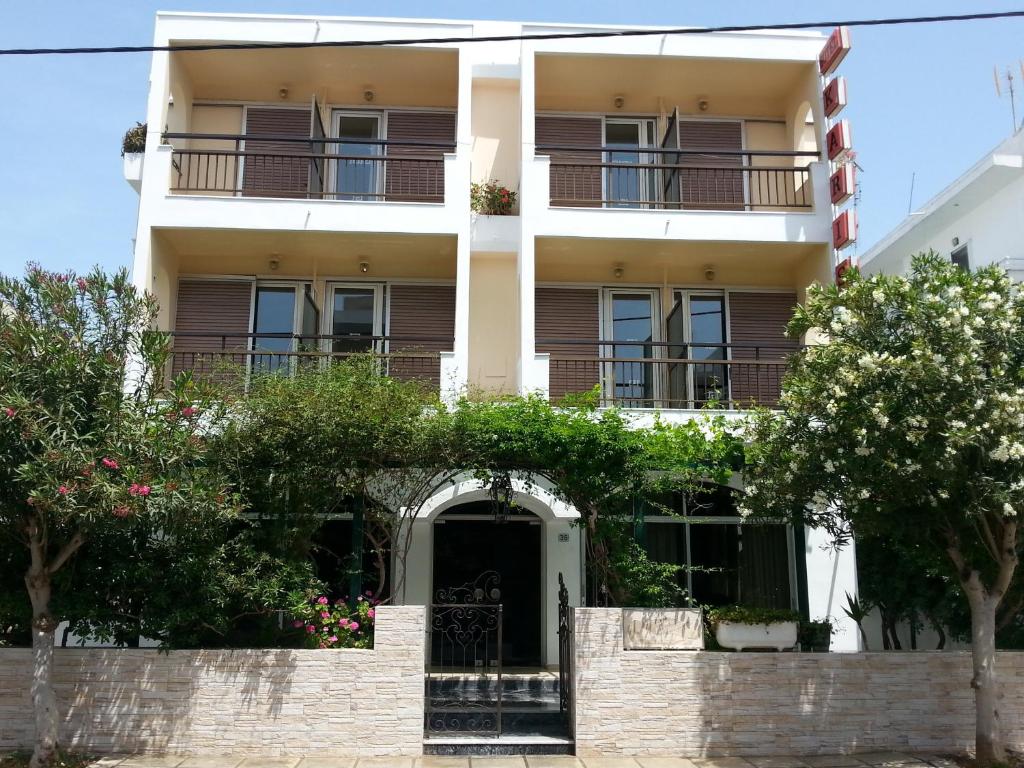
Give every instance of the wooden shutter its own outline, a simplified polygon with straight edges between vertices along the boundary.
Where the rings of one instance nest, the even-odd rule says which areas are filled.
[[[742,122],[736,121],[681,120],[678,124],[680,150],[701,151],[699,155],[681,154],[680,185],[682,208],[712,210],[743,210],[744,204],[743,156],[715,154],[715,150],[738,152],[743,150]]]
[[[385,199],[392,201],[444,202],[444,164],[443,153],[455,151],[456,117],[455,112],[387,112],[387,133],[385,181]],[[448,149],[401,144],[402,140],[451,144]],[[401,159],[407,155],[411,159]]]
[[[537,153],[551,156],[550,190],[551,206],[600,207],[602,199],[602,170],[598,164],[602,162],[603,130],[601,117],[563,117],[537,114],[535,122],[535,142]],[[571,147],[595,147],[595,151],[545,150],[544,145]]]
[[[242,195],[247,196],[304,198],[308,195],[310,172],[310,144],[300,142],[254,139],[246,139],[245,147]],[[310,138],[311,109],[291,109],[271,107],[248,107],[246,111],[245,135],[293,136],[299,138]]]
[[[599,381],[598,344],[568,343],[574,340],[593,342],[600,338],[600,291],[596,289],[581,289],[550,287],[536,287],[535,292],[535,325],[536,351],[551,354],[549,384],[550,398],[557,401],[567,394],[590,391]]]
[[[729,295],[730,355],[733,360],[753,360],[758,362],[731,365],[730,376],[732,399],[741,404],[758,403],[764,405],[776,404],[780,393],[786,358],[798,348],[798,342],[786,336],[785,328],[792,316],[797,302],[795,294],[778,292],[764,293],[731,291]]]
[[[227,280],[212,281],[180,280],[178,286],[172,358],[172,377],[184,370],[192,370],[198,373],[208,373],[225,364],[245,365],[245,351],[249,346],[250,317],[252,298],[252,282]],[[191,337],[192,333],[205,335]]]
[[[452,350],[454,345],[455,321],[455,285],[430,285],[406,284],[389,286],[389,352],[392,356],[389,361],[389,375],[404,379],[419,379],[430,383],[436,387],[440,385],[440,352]]]

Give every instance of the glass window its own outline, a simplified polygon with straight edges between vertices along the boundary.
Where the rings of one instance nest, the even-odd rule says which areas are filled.
[[[966,271],[970,271],[969,254],[968,245],[966,243],[952,251],[951,256],[951,260],[953,264]]]
[[[376,289],[371,287],[367,288],[340,286],[333,289],[331,324],[331,336],[353,337],[346,339],[332,339],[332,351],[339,353],[368,351],[373,348],[376,311]]]
[[[679,575],[679,582],[695,605],[712,606],[736,604],[776,608],[791,608],[793,603],[790,528],[783,524],[743,523],[736,509],[735,492],[726,486],[707,486],[704,490],[685,497],[678,496],[671,502],[678,516],[646,515],[645,546],[648,555],[654,560],[684,566]]]
[[[381,155],[381,144],[375,143],[380,137],[380,117],[376,115],[356,115],[340,114],[337,118],[337,154],[343,157],[337,161],[336,180],[337,200],[374,200],[379,198],[382,160],[375,159]]]
[[[651,156],[638,150],[652,145],[654,141],[654,126],[651,120],[634,119],[630,120],[607,120],[605,127],[606,162],[617,165],[606,169],[605,186],[605,196],[610,207],[640,207],[643,202],[653,200],[656,192],[655,175],[650,169],[628,166],[641,166],[651,164]]]
[[[613,390],[612,395],[616,402],[626,407],[648,407],[654,404],[654,380],[652,364],[643,361],[652,357],[652,347],[648,344],[653,340],[654,326],[654,296],[650,293],[612,293],[611,298],[611,333],[613,344],[610,352],[616,362],[612,363]],[[633,344],[623,342],[649,342]]]
[[[261,353],[253,356],[253,367],[262,371],[276,371],[282,366],[287,367],[291,352],[294,347],[296,292],[295,287],[279,286],[257,286],[253,330],[254,336],[253,347]]]

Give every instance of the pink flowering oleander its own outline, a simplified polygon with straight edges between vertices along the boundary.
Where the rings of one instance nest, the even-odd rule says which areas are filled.
[[[118,461],[105,457],[100,461],[104,466],[110,469],[119,469]]]
[[[5,407],[5,413],[8,418],[14,418],[17,412],[14,408],[10,407]]]
[[[187,418],[193,416],[197,411],[195,407],[188,406],[180,410],[180,413],[182,416]]]
[[[61,485],[58,489],[58,493],[61,495],[66,495],[69,493],[69,489],[66,485]]]

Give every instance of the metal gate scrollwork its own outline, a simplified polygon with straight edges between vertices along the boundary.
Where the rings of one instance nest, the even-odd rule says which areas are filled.
[[[573,633],[572,620],[573,614],[569,605],[568,591],[561,571],[558,576],[559,589],[558,594],[558,637],[559,659],[559,707],[564,720],[571,733],[573,728],[572,701],[573,667]]]
[[[440,589],[435,594],[435,601],[430,607],[427,631],[426,689],[425,693],[426,717],[425,728],[427,736],[457,732],[499,736],[501,732],[502,686],[502,614],[500,576],[496,571],[486,571],[472,582],[456,587]]]

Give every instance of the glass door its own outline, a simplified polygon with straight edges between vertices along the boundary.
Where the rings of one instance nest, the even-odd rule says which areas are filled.
[[[676,307],[682,310],[685,320],[685,333],[688,343],[682,347],[691,361],[688,382],[692,407],[701,407],[711,401],[729,400],[728,370],[725,364],[716,362],[727,358],[726,318],[725,299],[723,294],[676,292]]]
[[[331,289],[331,308],[329,333],[331,337],[331,352],[337,357],[345,357],[351,354],[383,351],[380,338],[379,299],[380,285],[363,285],[333,285]]]
[[[256,287],[253,323],[252,369],[259,373],[287,372],[291,370],[291,360],[294,355],[296,319],[298,307],[296,285],[262,284]]]
[[[382,145],[378,143],[382,135],[380,113],[336,112],[334,133],[339,142],[334,145],[334,153],[342,157],[335,161],[334,182],[335,196],[337,200],[371,201],[382,197],[383,177]]]
[[[655,406],[659,388],[655,380],[654,365],[647,361],[654,357],[654,349],[650,342],[655,341],[657,303],[656,291],[613,291],[608,294],[606,310],[607,339],[611,342],[602,354],[611,359],[605,374],[607,380],[606,393],[618,406],[639,408]]]
[[[651,163],[651,154],[639,151],[654,144],[654,121],[649,119],[608,119],[605,123],[605,163],[616,164],[605,169],[604,198],[608,207],[636,208],[647,207],[647,203],[656,199],[655,173],[643,166]]]

